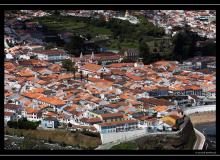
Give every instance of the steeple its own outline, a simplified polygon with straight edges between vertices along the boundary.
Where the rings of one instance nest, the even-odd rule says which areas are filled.
[[[94,52],[92,52],[91,59],[92,60],[94,60],[95,56],[94,57]]]
[[[83,55],[81,51],[80,58],[81,59],[83,59]]]
[[[126,17],[130,16],[129,15],[128,9],[127,11],[126,9],[125,16]]]

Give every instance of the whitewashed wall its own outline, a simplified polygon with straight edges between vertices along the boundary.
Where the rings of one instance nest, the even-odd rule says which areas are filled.
[[[146,130],[145,129],[142,129],[138,130],[124,132],[110,133],[101,134],[101,138],[102,144],[108,143],[112,142],[121,141],[131,140],[132,138],[136,139],[135,138],[140,136],[146,134]]]

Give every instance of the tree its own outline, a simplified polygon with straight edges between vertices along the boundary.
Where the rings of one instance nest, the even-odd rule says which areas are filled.
[[[72,126],[72,125],[69,121],[68,126],[70,129]]]
[[[74,36],[70,39],[72,40],[64,46],[65,49],[69,51],[70,54],[75,54],[73,55],[79,56],[81,52],[84,52],[85,45],[84,44],[84,39],[79,36]]]
[[[164,50],[164,46],[162,45],[160,45],[159,50],[161,52],[165,51]]]
[[[202,54],[204,56],[216,56],[216,43],[211,41],[206,41],[208,42],[205,42],[204,46],[201,48]]]
[[[33,55],[29,57],[31,58],[29,59],[37,59],[37,55]]]
[[[48,50],[54,48],[54,45],[51,43],[49,43],[45,46],[45,50]]]
[[[143,59],[144,64],[147,60],[150,53],[149,47],[147,43],[143,40],[142,40],[139,45],[140,57],[143,58]]]
[[[158,47],[158,45],[157,41],[154,41],[154,47]]]
[[[66,69],[67,71],[71,71],[75,73],[76,69],[75,66],[75,62],[73,62],[70,60],[63,60],[62,63],[62,67]]]
[[[100,77],[102,80],[104,75],[103,72],[101,72]]]
[[[149,47],[147,43],[145,42],[147,41],[142,40],[139,45],[139,50],[142,56],[147,55],[145,54],[149,54]]]
[[[188,30],[188,28],[183,28],[185,29],[181,31],[174,36],[173,40],[174,48],[173,50],[174,56],[177,60],[181,60],[189,58],[194,56],[195,55],[196,47],[196,42],[201,38],[198,35],[198,34]]]
[[[89,75],[87,73],[86,77],[88,83],[88,81]]]
[[[58,10],[54,10],[53,13],[55,16],[60,16],[60,12],[62,12]]]
[[[90,33],[87,33],[86,36],[87,39],[90,40],[91,40],[92,37]]]
[[[78,67],[76,65],[73,69],[74,79],[75,81],[75,75],[78,69]]]
[[[8,100],[8,103],[13,103],[13,101],[12,100]]]
[[[157,48],[155,48],[154,47],[153,52],[158,52]]]
[[[17,121],[8,121],[7,125],[8,125],[9,128],[13,128],[18,129],[16,128],[21,129],[30,129],[34,130],[39,126],[40,122],[33,122],[29,121],[25,118],[22,118]]]
[[[82,82],[83,76],[82,71],[80,71],[80,76]]]

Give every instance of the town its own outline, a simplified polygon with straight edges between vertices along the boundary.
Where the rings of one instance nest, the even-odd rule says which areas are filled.
[[[183,110],[192,107],[216,104],[216,57],[211,56],[203,57],[197,56],[180,62],[178,61],[160,60],[150,64],[144,64],[138,53],[134,53],[129,51],[120,51],[116,53],[112,51],[105,51],[101,52],[93,51],[89,54],[81,52],[79,57],[72,56],[65,49],[61,49],[54,47],[47,49],[39,36],[39,39],[26,36],[25,30],[18,27],[19,23],[13,23],[5,27],[5,51],[4,74],[4,121],[6,126],[9,121],[15,121],[21,118],[26,118],[28,121],[39,122],[37,129],[51,130],[61,129],[74,131],[79,130],[84,130],[94,133],[99,133],[103,144],[109,143],[151,133],[171,133],[181,130],[185,117]],[[48,15],[42,11],[37,11],[35,16],[44,16]],[[36,24],[27,23],[25,28],[32,27]],[[131,59],[135,62],[123,62],[124,59]],[[130,23],[138,23],[137,19],[133,18]],[[211,31],[209,36],[214,36]],[[82,17],[84,12],[80,12]],[[20,38],[16,37],[17,34]]]

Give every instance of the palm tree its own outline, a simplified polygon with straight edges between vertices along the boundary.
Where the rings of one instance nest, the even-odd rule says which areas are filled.
[[[74,61],[72,65],[72,69],[74,76],[74,81],[76,77],[75,78],[76,71],[77,73],[78,68],[79,67],[75,66],[75,62]]]
[[[103,79],[103,73],[101,71],[100,78]]]
[[[75,67],[73,69],[74,79],[75,81],[75,77],[76,69]]]
[[[88,76],[89,78],[88,73],[86,77],[88,83]]]
[[[81,82],[83,78],[82,71],[80,71],[80,74]]]

